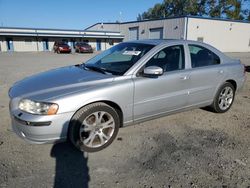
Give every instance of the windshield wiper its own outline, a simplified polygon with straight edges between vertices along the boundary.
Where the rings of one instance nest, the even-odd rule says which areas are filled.
[[[83,68],[98,72],[105,74],[107,74],[107,70],[106,72],[104,68],[100,68],[95,66],[87,66],[83,64]]]

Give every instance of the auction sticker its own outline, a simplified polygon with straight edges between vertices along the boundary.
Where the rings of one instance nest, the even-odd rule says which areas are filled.
[[[124,50],[123,55],[133,55],[137,56],[142,52],[140,51],[125,51]]]

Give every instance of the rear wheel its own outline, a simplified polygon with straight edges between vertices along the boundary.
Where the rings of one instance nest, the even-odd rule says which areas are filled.
[[[219,113],[223,113],[229,110],[231,107],[233,103],[235,95],[235,90],[234,86],[230,83],[226,82],[221,86],[216,95],[214,101],[212,105],[212,109],[216,112]]]
[[[120,125],[120,120],[118,114],[115,109],[108,105],[104,103],[93,103],[78,110],[71,120],[69,130],[69,139],[79,150],[89,152],[94,152],[99,151],[105,148],[111,144],[117,135]]]

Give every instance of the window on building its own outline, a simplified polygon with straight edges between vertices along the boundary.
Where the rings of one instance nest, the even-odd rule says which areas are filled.
[[[185,68],[185,63],[184,50],[183,45],[174,45],[176,46],[171,46],[164,49],[155,54],[153,58],[152,58],[146,63],[146,67],[151,66],[157,66],[162,68],[164,72],[174,71],[179,70],[181,70]]]
[[[220,64],[220,58],[214,53],[206,48],[203,47],[198,45],[189,45],[189,49],[191,58],[191,63],[193,68],[198,67],[213,65]]]
[[[198,36],[197,41],[202,42],[204,41],[204,38],[203,37],[199,37]]]
[[[25,39],[25,45],[31,45],[32,43],[32,39]]]
[[[110,39],[109,41],[109,45],[113,46],[114,44],[114,40]]]

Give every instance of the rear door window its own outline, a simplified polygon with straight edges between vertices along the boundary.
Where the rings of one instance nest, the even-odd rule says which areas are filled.
[[[213,52],[204,47],[197,45],[189,45],[189,48],[191,59],[192,68],[207,66],[220,64],[220,59],[218,55],[217,55]]]

